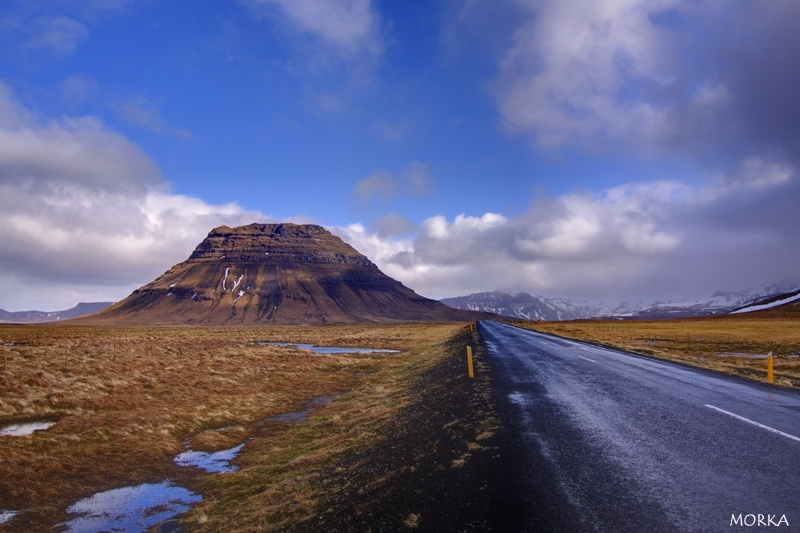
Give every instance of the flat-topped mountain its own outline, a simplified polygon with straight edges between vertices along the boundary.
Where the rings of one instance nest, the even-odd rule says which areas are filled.
[[[481,318],[477,314],[449,308],[440,302],[423,297],[383,273],[366,257],[321,226],[286,224],[253,224],[236,228],[221,226],[211,231],[186,261],[176,265],[152,282],[134,291],[129,297],[82,321],[130,324],[191,324],[206,325],[311,324],[403,321],[460,321]]]

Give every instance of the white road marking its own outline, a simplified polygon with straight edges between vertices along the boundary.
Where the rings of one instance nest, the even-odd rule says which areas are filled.
[[[766,430],[773,432],[796,441],[800,442],[800,437],[795,436],[765,425],[735,414],[724,410],[714,406],[706,404],[705,406],[735,418],[754,425]]]
[[[596,361],[580,355],[576,354],[579,357],[588,361],[595,363]]]

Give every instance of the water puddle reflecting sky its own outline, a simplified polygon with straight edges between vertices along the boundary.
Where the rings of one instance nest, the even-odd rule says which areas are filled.
[[[259,342],[260,345],[272,345],[287,348],[291,348],[303,350],[308,350],[318,354],[337,354],[360,353],[401,353],[397,350],[364,348],[350,347],[333,347],[317,346],[313,344],[309,344],[301,343],[297,344],[291,343],[269,342]]]
[[[88,498],[78,501],[67,509],[67,513],[81,515],[65,523],[59,524],[66,527],[68,533],[110,532],[139,533],[189,509],[190,505],[202,501],[202,496],[181,487],[173,485],[168,481],[157,484],[147,484],[110,490],[96,494]]]
[[[106,491],[79,501],[68,508],[67,513],[79,516],[58,525],[66,527],[67,533],[112,532],[132,533],[144,531],[190,509],[191,505],[202,501],[202,496],[166,481],[158,484],[145,484]],[[210,473],[235,472],[239,467],[229,464],[245,446],[244,442],[235,447],[215,452],[202,452],[189,450],[176,456],[173,461],[178,465],[196,467]],[[314,408],[326,406],[337,399],[339,395],[324,395],[305,402],[303,411],[290,412],[264,419],[269,422],[290,423],[302,422]],[[11,519],[17,513],[13,511],[0,511],[0,523]]]
[[[267,422],[273,422],[289,424],[303,422],[314,408],[319,407],[327,406],[338,398],[340,395],[324,395],[308,401],[304,404],[305,409],[299,411],[289,412],[264,419]]]
[[[56,421],[36,421],[32,422],[16,423],[0,428],[0,436],[22,436],[29,435],[35,432],[44,431],[55,425]]]
[[[235,447],[211,453],[195,451],[190,450],[182,453],[175,457],[174,462],[181,466],[191,466],[196,467],[211,473],[223,473],[236,471],[239,467],[229,464],[237,455],[244,445],[243,443]]]

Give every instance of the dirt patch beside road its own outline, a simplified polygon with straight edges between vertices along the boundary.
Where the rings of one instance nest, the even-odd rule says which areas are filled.
[[[488,367],[478,344],[478,334],[465,331],[449,341],[447,348],[452,354],[427,371],[411,387],[417,399],[400,412],[385,429],[385,438],[379,446],[341,460],[330,468],[343,474],[323,476],[331,491],[340,494],[318,517],[293,528],[298,531],[398,531],[416,529],[423,531],[512,531],[516,529],[519,516],[512,485],[505,481],[499,444],[505,436],[496,415]],[[465,348],[467,344],[478,348],[475,353],[476,377],[471,380],[467,375]]]

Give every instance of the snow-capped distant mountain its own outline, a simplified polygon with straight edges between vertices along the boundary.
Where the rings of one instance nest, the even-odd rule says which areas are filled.
[[[773,284],[742,292],[718,292],[708,298],[681,302],[664,302],[648,303],[640,301],[633,302],[627,301],[615,303],[536,296],[524,292],[512,293],[499,291],[478,293],[467,296],[443,299],[443,303],[455,308],[489,312],[522,319],[552,321],[597,318],[642,319],[681,318],[725,314],[740,308],[777,297],[792,290],[788,286]]]
[[[62,311],[47,312],[39,311],[27,311],[11,312],[0,309],[0,322],[27,323],[53,322],[90,314],[110,306],[114,302],[93,302],[87,303],[83,302],[70,309]]]
[[[460,309],[489,312],[522,319],[551,321],[584,319],[600,316],[621,314],[631,312],[644,306],[641,302],[623,302],[612,304],[587,300],[572,300],[561,298],[549,298],[541,296],[535,296],[524,292],[514,293],[496,291],[479,293],[466,296],[443,299],[442,303]]]
[[[648,318],[676,318],[706,316],[725,314],[749,305],[776,297],[790,290],[790,287],[779,284],[772,284],[741,292],[717,292],[709,298],[680,302],[656,303],[624,317],[644,319]]]

